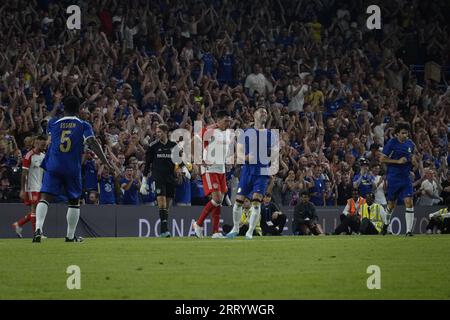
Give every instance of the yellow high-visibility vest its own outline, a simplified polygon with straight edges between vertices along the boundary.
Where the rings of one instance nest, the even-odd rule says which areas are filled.
[[[438,218],[437,216],[437,219],[442,220],[444,219],[446,215],[448,215],[449,212],[448,212],[447,208],[442,208],[444,209],[441,209],[437,212],[439,212]]]
[[[365,203],[364,203],[361,208],[362,215],[361,219],[368,218],[374,224],[376,229],[380,232],[382,231],[383,225],[384,224],[380,213],[381,209],[381,205],[375,203],[370,206],[370,210],[369,211],[369,206]]]
[[[241,225],[248,224],[249,224],[250,209],[243,209],[240,223]],[[260,221],[258,221],[255,229],[257,234],[261,236],[262,234],[262,230],[260,226]]]

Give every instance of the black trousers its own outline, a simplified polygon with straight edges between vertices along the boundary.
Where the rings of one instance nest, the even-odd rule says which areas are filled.
[[[294,235],[308,235],[312,234],[314,235],[318,235],[323,233],[322,229],[320,225],[314,222],[310,221],[301,222],[297,221],[293,221],[293,223],[292,227]]]
[[[345,232],[346,234],[350,234],[353,232],[359,232],[360,224],[360,222],[358,218],[354,216],[346,216],[343,214],[340,216],[341,222],[336,229],[334,233],[338,235]]]
[[[273,220],[271,220],[273,224],[272,226],[268,226],[267,224],[263,223],[261,224],[263,237],[264,236],[271,236],[269,235],[276,236],[280,236],[282,233],[287,220],[287,217],[283,214],[279,214],[277,218]]]
[[[368,218],[364,218],[361,222],[359,231],[361,234],[368,235],[376,235],[380,233],[378,231],[372,223]]]
[[[442,220],[434,218],[431,218],[426,228],[428,230],[433,230],[435,226],[436,227],[443,233],[447,233],[446,234],[450,233],[450,218],[446,218]]]

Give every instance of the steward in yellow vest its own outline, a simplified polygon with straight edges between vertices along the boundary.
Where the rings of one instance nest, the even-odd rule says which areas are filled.
[[[368,193],[366,196],[366,203],[362,205],[361,210],[361,217],[360,234],[367,234],[374,235],[379,234],[382,230],[383,226],[386,222],[386,213],[384,209],[381,205],[374,202],[374,198],[375,198],[373,193]]]
[[[435,226],[436,228],[436,233],[440,234],[441,233],[450,233],[450,207],[446,208],[444,208],[430,214],[429,215],[430,220],[426,228],[426,233],[428,234],[432,234],[434,230]]]

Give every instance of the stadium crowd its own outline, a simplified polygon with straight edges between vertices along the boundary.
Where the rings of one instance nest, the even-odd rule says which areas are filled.
[[[120,175],[113,175],[102,167],[91,151],[87,150],[82,161],[87,203],[155,204],[155,193],[142,197],[139,192],[146,147],[155,137],[156,126],[164,121],[171,129],[184,128],[192,131],[195,120],[211,125],[218,110],[227,110],[233,117],[232,129],[251,127],[253,110],[258,106],[265,106],[269,114],[268,127],[280,129],[282,141],[280,170],[271,183],[272,200],[279,205],[296,206],[302,189],[310,189],[312,203],[317,206],[345,205],[355,186],[363,196],[373,188],[377,203],[384,204],[384,168],[379,161],[379,155],[386,141],[392,137],[395,123],[406,120],[411,126],[411,137],[416,145],[418,165],[411,174],[415,188],[415,199],[420,205],[450,204],[449,138],[450,126],[450,94],[444,72],[441,86],[412,72],[410,65],[433,61],[442,66],[450,66],[450,32],[449,25],[450,7],[448,1],[391,1],[381,5],[383,29],[368,31],[366,8],[374,1],[295,0],[229,1],[119,1],[115,0],[85,1],[19,1],[3,2],[0,10],[0,202],[19,202],[22,158],[33,145],[33,137],[45,133],[48,117],[61,115],[63,96],[77,95],[83,103],[80,116],[91,123],[110,160],[120,171]],[[179,184],[174,203],[181,205],[204,204],[198,166],[188,167],[191,175],[183,175],[184,168],[179,168]],[[66,7],[77,2],[82,10],[82,29],[70,31],[66,26]],[[230,167],[228,174],[231,199],[236,191],[239,168]]]

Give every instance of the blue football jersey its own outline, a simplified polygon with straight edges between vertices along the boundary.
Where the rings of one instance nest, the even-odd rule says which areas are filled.
[[[100,178],[99,183],[99,204],[114,204],[116,203],[115,188],[114,178],[111,176],[107,177],[109,178]]]
[[[94,135],[92,128],[90,124],[76,117],[72,116],[58,119],[51,119],[48,123],[48,133],[51,137],[51,142],[45,158],[41,165],[44,170],[51,172],[59,173],[64,175],[81,173],[81,165],[82,155],[84,148],[84,140]]]
[[[84,166],[84,176],[83,181],[84,189],[87,190],[96,190],[98,187],[98,183],[97,172],[94,160],[86,160]]]
[[[245,156],[249,155],[250,159],[249,163],[244,164],[245,170],[248,174],[253,175],[268,175],[268,169],[270,166],[270,162],[272,142],[272,135],[271,131],[266,129],[260,130],[253,128],[249,128],[244,130],[245,134],[241,135],[238,140],[238,143],[244,144],[245,148]]]
[[[402,180],[408,178],[412,167],[411,159],[414,152],[415,146],[413,142],[409,139],[402,143],[396,138],[391,138],[385,145],[383,149],[383,154],[389,158],[394,160],[398,160],[404,157],[408,160],[405,164],[387,164],[387,179],[398,179]]]
[[[365,174],[362,178],[361,182],[358,189],[359,189],[360,195],[365,198],[367,194],[368,193],[372,191],[372,186],[375,179],[374,176],[373,176],[369,174]],[[359,173],[355,175],[353,179],[353,184],[361,178],[361,173]]]
[[[183,178],[183,181],[181,185],[177,185],[175,189],[175,192],[174,203],[191,203],[191,182],[188,178]]]
[[[123,192],[122,204],[127,205],[139,205],[139,199],[137,183],[134,180],[129,190],[122,190]],[[126,179],[127,178],[122,178],[120,181],[120,185],[127,184],[131,181]]]

